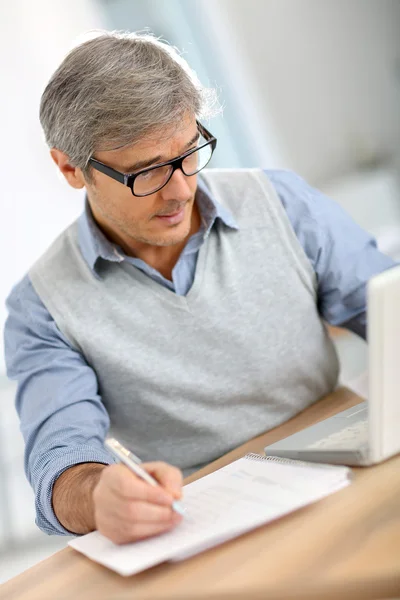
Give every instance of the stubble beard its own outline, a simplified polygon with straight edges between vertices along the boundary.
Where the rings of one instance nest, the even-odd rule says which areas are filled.
[[[194,198],[188,200],[183,206],[191,205],[191,213],[185,230],[179,236],[171,239],[169,236],[165,236],[154,234],[147,235],[142,232],[140,227],[134,230],[126,226],[126,220],[123,221],[105,213],[103,208],[104,200],[98,193],[97,189],[93,189],[91,194],[96,205],[100,211],[110,224],[116,227],[117,231],[121,232],[125,236],[132,241],[149,245],[163,247],[167,247],[182,243],[184,239],[188,236],[191,228],[192,217],[194,204]],[[164,212],[169,213],[177,212],[182,203],[171,203]],[[171,229],[178,228],[181,224],[169,227]],[[150,223],[155,216],[154,214],[147,223]]]
[[[178,235],[171,237],[156,233],[147,235],[139,229],[132,229],[126,226],[125,222],[114,222],[115,224],[122,233],[134,242],[142,243],[153,246],[163,247],[167,247],[182,243],[186,239],[189,234],[191,226],[191,217],[187,223],[184,231]],[[172,231],[182,226],[182,223],[168,227]],[[192,212],[190,216],[192,216]]]

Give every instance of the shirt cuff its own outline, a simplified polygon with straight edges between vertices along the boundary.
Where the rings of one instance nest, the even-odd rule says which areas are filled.
[[[67,469],[75,465],[85,463],[98,463],[108,465],[115,463],[111,455],[106,451],[99,448],[95,448],[88,446],[81,446],[75,449],[62,453],[62,449],[57,450],[58,457],[53,455],[46,461],[47,465],[43,469],[41,476],[35,491],[36,521],[37,526],[45,533],[51,535],[77,535],[69,531],[63,527],[55,515],[52,504],[52,493],[54,484],[58,477]]]

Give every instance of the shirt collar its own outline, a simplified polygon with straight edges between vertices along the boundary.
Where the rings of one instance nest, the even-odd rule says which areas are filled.
[[[226,226],[232,229],[239,229],[239,228],[233,216],[230,211],[216,200],[212,195],[209,189],[200,174],[198,178],[198,184],[196,194],[196,200],[201,216],[203,225],[205,228],[207,234],[211,229],[218,217]]]
[[[98,275],[95,270],[96,262],[101,258],[108,261],[117,262],[122,262],[124,258],[115,245],[108,240],[95,221],[89,204],[86,196],[84,210],[78,221],[78,238],[81,251],[84,258],[94,275]]]
[[[84,258],[94,275],[98,277],[96,270],[96,264],[99,258],[113,262],[122,262],[125,257],[122,251],[119,247],[108,240],[95,221],[86,196],[84,210],[78,221],[78,238],[81,251]],[[216,220],[219,219],[228,227],[232,229],[238,229],[238,226],[234,218],[228,209],[214,199],[202,178],[199,175],[196,193],[196,201],[198,205],[202,220],[201,233],[207,237]]]

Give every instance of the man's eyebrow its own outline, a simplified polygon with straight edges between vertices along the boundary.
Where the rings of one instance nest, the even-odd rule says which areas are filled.
[[[161,162],[166,162],[169,158],[164,158],[161,154],[150,159],[145,160],[141,161],[129,166],[124,169],[124,173],[129,174],[141,169],[154,165]],[[197,142],[200,136],[200,132],[196,132],[193,138],[185,145],[183,153],[188,149],[196,142]]]

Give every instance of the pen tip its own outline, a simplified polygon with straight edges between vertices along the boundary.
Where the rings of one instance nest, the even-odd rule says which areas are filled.
[[[186,512],[184,507],[180,501],[175,501],[172,503],[172,507],[175,511],[183,516],[185,516],[185,512]]]

